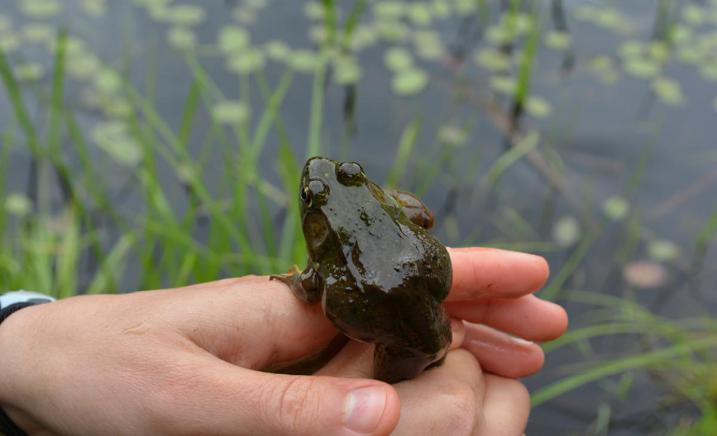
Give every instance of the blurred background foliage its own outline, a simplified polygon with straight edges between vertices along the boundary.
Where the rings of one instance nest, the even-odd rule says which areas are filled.
[[[0,11],[0,241],[0,289],[41,289],[57,296],[166,287],[243,274],[279,272],[305,259],[296,198],[299,170],[306,157],[319,154],[361,162],[372,179],[419,193],[436,212],[438,237],[449,246],[482,245],[529,251],[549,257],[553,277],[540,295],[568,306],[572,327],[563,338],[545,345],[547,369],[528,381],[535,406],[528,434],[717,434],[717,384],[715,299],[717,211],[717,0],[552,1],[494,0],[233,0],[203,2],[183,0],[7,0]]]

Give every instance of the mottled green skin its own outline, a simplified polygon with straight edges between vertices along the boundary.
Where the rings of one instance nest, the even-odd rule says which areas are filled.
[[[301,180],[301,213],[303,230],[309,253],[308,267],[302,272],[277,278],[290,285],[295,294],[304,301],[311,304],[321,301],[324,313],[343,334],[356,340],[376,343],[373,377],[391,383],[415,377],[428,367],[442,363],[451,341],[451,332],[449,319],[441,303],[448,294],[452,277],[450,260],[447,249],[426,230],[433,224],[430,213],[421,202],[410,194],[396,191],[385,191],[366,178],[359,164],[338,162],[322,158],[313,158],[306,161]]]

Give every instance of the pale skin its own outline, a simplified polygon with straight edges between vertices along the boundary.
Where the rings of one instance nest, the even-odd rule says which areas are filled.
[[[548,266],[542,257],[493,249],[450,249],[454,272],[453,288],[445,303],[453,319],[454,342],[444,364],[408,381],[390,385],[369,378],[372,365],[371,346],[351,341],[315,375],[301,376],[261,372],[264,368],[310,355],[325,346],[337,332],[317,306],[301,304],[282,283],[253,275],[181,288],[127,294],[77,297],[24,309],[9,317],[0,327],[0,404],[18,425],[31,434],[121,434],[374,435],[444,435],[522,435],[529,415],[529,395],[518,379],[540,370],[544,357],[537,343],[561,336],[568,324],[564,309],[531,295],[547,280]]]

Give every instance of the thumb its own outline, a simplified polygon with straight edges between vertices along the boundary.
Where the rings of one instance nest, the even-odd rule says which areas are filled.
[[[356,379],[322,376],[303,376],[265,373],[239,367],[220,361],[204,368],[200,383],[194,383],[188,395],[196,405],[201,408],[201,413],[185,413],[175,410],[176,415],[181,418],[193,416],[203,422],[196,429],[203,433],[219,434],[284,435],[388,435],[398,423],[400,408],[398,395],[392,386],[379,381],[368,379]],[[182,425],[184,431],[188,429],[188,425]]]

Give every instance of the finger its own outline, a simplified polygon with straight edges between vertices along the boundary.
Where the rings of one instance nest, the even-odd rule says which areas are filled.
[[[192,308],[180,310],[167,304],[166,316],[173,318],[173,325],[179,325],[182,332],[201,347],[224,360],[249,368],[263,368],[270,365],[294,361],[315,353],[327,345],[336,334],[336,330],[323,314],[320,305],[309,305],[299,301],[285,285],[276,281],[271,281],[265,276],[247,276],[237,279],[230,279],[171,291],[182,294],[182,298],[170,299],[180,305]]]
[[[464,350],[456,350],[449,352],[443,365],[426,371],[417,378],[396,384],[395,387],[401,399],[401,416],[394,435],[434,434],[443,435],[464,435],[473,434],[482,405],[484,382],[480,366],[473,356]]]
[[[542,368],[544,361],[544,354],[542,350],[537,344],[513,337],[486,326],[465,322],[466,334],[462,347],[471,352],[478,360],[485,371],[490,373],[513,378],[525,377],[538,371]]]
[[[492,299],[485,301],[467,301],[447,303],[446,308],[451,316],[472,322],[485,324],[497,329],[534,341],[546,341],[554,339],[563,334],[567,328],[568,319],[566,311],[559,305],[538,298],[532,295],[528,295],[515,299]]]
[[[524,385],[516,380],[508,379],[493,375],[485,375],[485,394],[483,406],[483,419],[478,433],[482,435],[509,436],[518,436],[523,435],[527,424],[530,411],[530,401],[528,392]]]
[[[471,248],[449,248],[453,270],[453,276],[452,289],[446,301],[473,300],[483,298],[516,298],[538,290],[546,282],[549,272],[548,265],[544,258],[529,254],[490,248],[469,247]]]
[[[254,434],[295,435],[334,434],[340,435],[387,434],[395,427],[399,417],[400,405],[398,395],[390,385],[374,380],[311,376],[300,376],[265,373],[241,368],[209,356],[191,364],[184,362],[172,375],[172,382],[160,387],[157,394],[153,394],[149,410],[160,411],[155,419],[164,434]]]

